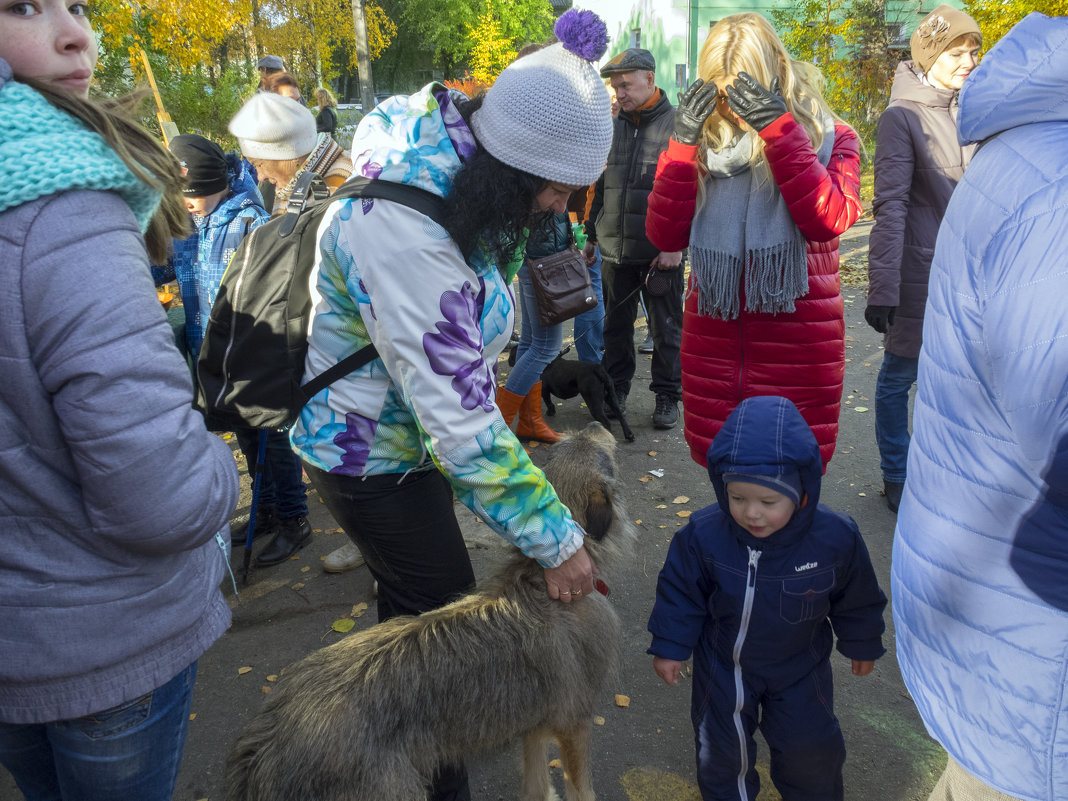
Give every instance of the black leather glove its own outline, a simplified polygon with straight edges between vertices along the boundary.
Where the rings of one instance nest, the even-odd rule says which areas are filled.
[[[750,126],[757,131],[761,131],[787,111],[786,103],[781,93],[779,77],[773,79],[770,90],[766,89],[745,71],[739,73],[733,85],[725,89],[730,108]]]
[[[896,306],[867,305],[864,313],[865,319],[869,325],[878,333],[885,334],[893,324],[896,312]]]
[[[695,145],[699,142],[701,131],[707,118],[713,109],[719,91],[713,82],[706,83],[698,77],[685,92],[678,95],[678,106],[675,113],[675,124],[673,138],[681,144]]]

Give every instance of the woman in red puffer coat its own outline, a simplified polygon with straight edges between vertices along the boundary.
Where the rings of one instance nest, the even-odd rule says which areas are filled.
[[[647,236],[658,249],[669,251],[689,247],[691,272],[684,316],[681,357],[685,435],[695,461],[705,466],[708,446],[734,407],[747,396],[784,395],[798,407],[819,442],[824,470],[835,449],[844,373],[844,319],[839,277],[838,237],[859,218],[859,143],[854,130],[836,120],[816,86],[822,81],[813,66],[791,61],[770,23],[758,13],[740,13],[723,18],[712,28],[699,56],[699,78],[680,99],[673,136],[659,161],[646,219]]]

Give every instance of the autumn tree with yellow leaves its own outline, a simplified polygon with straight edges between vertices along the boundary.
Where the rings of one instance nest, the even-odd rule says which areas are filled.
[[[182,132],[197,132],[230,146],[226,123],[257,83],[255,63],[264,52],[281,56],[307,93],[338,75],[340,69],[355,67],[354,25],[349,0],[97,0],[92,11],[94,27],[100,35],[102,55],[96,81],[106,94],[120,94],[145,81],[141,51],[146,52],[167,110]],[[397,28],[378,4],[366,3],[367,29],[372,60],[387,47]],[[151,115],[146,115],[146,124],[151,124]]]
[[[470,56],[471,76],[475,81],[488,86],[494,82],[497,76],[517,55],[511,40],[502,34],[501,26],[493,14],[487,11],[479,16],[477,26],[470,29],[469,37],[474,43]]]
[[[974,18],[978,24],[983,35],[983,47],[986,51],[1001,38],[1018,22],[1035,10],[1050,16],[1068,16],[1068,0],[965,0],[964,11]]]

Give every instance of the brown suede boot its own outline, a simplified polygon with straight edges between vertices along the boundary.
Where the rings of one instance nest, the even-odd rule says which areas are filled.
[[[519,422],[516,428],[516,435],[521,438],[531,439],[543,442],[554,443],[561,439],[561,435],[551,429],[542,417],[542,382],[538,381],[525,397],[524,402],[519,411]]]
[[[497,392],[496,403],[507,425],[515,432],[517,424],[516,419],[521,409],[525,403],[526,398],[507,390],[503,387],[498,387]]]

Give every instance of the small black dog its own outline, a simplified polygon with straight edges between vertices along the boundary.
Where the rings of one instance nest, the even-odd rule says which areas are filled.
[[[560,354],[544,369],[542,375],[542,397],[549,416],[553,416],[555,412],[552,396],[567,400],[580,394],[593,418],[611,431],[611,424],[605,412],[606,405],[619,419],[626,440],[631,443],[635,439],[624,414],[618,405],[612,381],[601,363],[586,361],[568,361]]]

